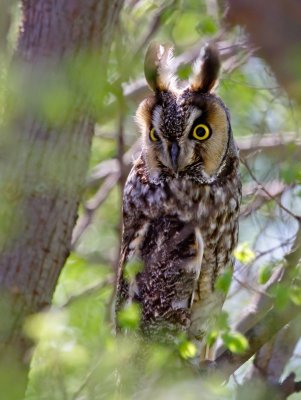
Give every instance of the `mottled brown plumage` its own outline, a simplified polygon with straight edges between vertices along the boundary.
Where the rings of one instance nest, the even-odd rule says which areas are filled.
[[[123,235],[120,264],[117,280],[116,311],[135,301],[141,305],[142,312],[141,329],[146,335],[174,336],[180,331],[187,332],[192,338],[201,339],[220,310],[224,301],[224,294],[215,290],[216,279],[225,269],[233,265],[232,252],[237,242],[239,209],[241,197],[238,152],[232,136],[229,113],[221,99],[211,92],[218,78],[219,62],[217,50],[212,46],[207,46],[199,60],[195,63],[193,76],[186,87],[179,88],[173,75],[170,50],[158,45],[151,45],[146,57],[145,73],[147,80],[154,93],[141,103],[137,112],[137,120],[142,132],[142,149],[140,157],[135,161],[125,186],[123,205]],[[124,272],[127,264],[136,261],[141,263],[143,269],[131,278],[127,278]]]

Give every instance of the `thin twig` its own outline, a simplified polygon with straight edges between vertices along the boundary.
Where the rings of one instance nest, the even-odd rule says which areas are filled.
[[[285,192],[293,188],[296,185],[286,185],[278,181],[274,181],[267,184],[266,189],[271,194],[268,197],[264,192],[263,194],[261,188],[256,185],[253,189],[254,196],[252,200],[242,208],[240,213],[240,217],[245,218],[252,214],[254,212],[260,209],[263,205],[272,200],[271,196],[274,198],[278,198],[282,196]],[[244,196],[250,196],[250,193],[246,193],[246,187],[243,194]]]
[[[257,289],[253,287],[249,284],[246,282],[241,281],[241,280],[234,275],[233,278],[240,286],[250,291],[260,295],[264,295],[266,296],[273,297],[270,294],[264,291]]]
[[[225,372],[225,376],[229,376],[252,356],[280,330],[288,323],[298,316],[301,311],[301,307],[291,304],[283,310],[277,310],[273,308],[274,304],[273,299],[264,295],[260,295],[258,302],[262,308],[256,312],[252,311],[239,323],[241,332],[244,333],[249,341],[249,349],[243,354],[234,354],[227,350],[223,352],[221,347],[217,351],[217,358],[215,364],[215,368]],[[301,258],[301,224],[299,224],[299,229],[296,235],[294,243],[290,252],[284,257],[285,265],[281,279],[281,283],[289,284],[291,281],[291,273],[298,264]],[[276,270],[273,276],[272,283],[269,288],[269,291],[278,284],[279,275]]]
[[[277,203],[278,206],[282,209],[288,214],[299,222],[301,222],[301,216],[298,216],[284,206],[283,205],[276,197],[270,194],[270,193],[265,187],[257,178],[252,171],[248,164],[245,160],[241,158],[241,161],[242,163],[246,168],[252,178],[258,185],[265,194]]]
[[[115,174],[109,175],[101,187],[92,199],[89,200],[84,206],[84,213],[79,219],[77,223],[73,232],[72,243],[72,248],[74,248],[81,237],[91,223],[96,210],[97,210],[106,199],[117,183],[119,178],[119,173]]]

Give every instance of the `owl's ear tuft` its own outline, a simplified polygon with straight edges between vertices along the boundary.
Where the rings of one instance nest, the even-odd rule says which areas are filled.
[[[204,93],[212,91],[217,84],[221,65],[218,49],[216,47],[213,43],[207,44],[201,51],[200,55],[195,62],[193,66],[193,73],[190,79],[190,86],[193,91],[202,92]]]
[[[150,87],[153,91],[165,91],[169,89],[171,85],[175,84],[175,79],[172,66],[173,62],[173,48],[169,45],[162,45],[156,42],[152,42],[149,46],[145,57],[144,68],[145,77]]]

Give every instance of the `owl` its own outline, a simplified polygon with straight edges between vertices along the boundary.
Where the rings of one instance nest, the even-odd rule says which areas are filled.
[[[194,340],[201,342],[221,310],[226,295],[215,288],[216,279],[227,269],[233,267],[232,252],[237,243],[238,231],[238,220],[241,197],[241,188],[238,151],[232,135],[229,111],[223,102],[214,92],[220,69],[219,53],[213,44],[206,45],[192,67],[192,75],[189,82],[178,82],[173,71],[172,49],[152,42],[145,56],[145,77],[153,93],[140,103],[136,116],[142,137],[141,155],[135,160],[125,185],[123,200],[123,235],[116,290],[116,313],[134,303],[139,305],[141,312],[140,330],[146,337],[173,341],[182,331]]]

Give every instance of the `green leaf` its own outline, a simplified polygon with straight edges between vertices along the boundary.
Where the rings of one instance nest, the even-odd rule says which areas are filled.
[[[279,309],[283,309],[289,304],[290,298],[290,291],[287,285],[279,284],[278,285],[274,287],[271,289],[271,293],[275,298],[275,307]]]
[[[243,242],[245,243],[240,243],[234,251],[234,253],[233,253],[235,258],[242,263],[247,264],[254,260],[255,258],[255,254],[247,242]]]
[[[182,342],[181,342],[178,347],[179,352],[182,358],[187,359],[195,357],[197,353],[197,349],[194,343],[190,341],[186,340]]]
[[[203,17],[201,21],[198,24],[196,28],[197,31],[200,35],[207,34],[213,35],[217,31],[217,27],[212,17],[208,16],[204,17]]]
[[[237,354],[245,352],[248,348],[249,344],[245,336],[238,332],[227,332],[222,335],[222,339],[224,343],[225,346],[233,353],[237,353]]]
[[[258,283],[262,285],[266,283],[270,278],[272,274],[272,269],[270,265],[264,265],[259,269]]]
[[[298,306],[300,306],[301,304],[301,287],[296,286],[292,286],[294,287],[291,287],[289,292],[290,294],[290,298],[292,302]]]
[[[218,277],[215,284],[215,288],[225,293],[227,293],[230,287],[232,279],[232,275],[233,275],[231,270],[226,270],[223,274]]]
[[[63,332],[67,330],[68,315],[66,311],[53,311],[51,312],[43,312],[32,315],[26,319],[23,329],[27,336],[37,341],[56,338],[61,336]]]
[[[118,313],[118,319],[120,326],[127,329],[134,330],[138,328],[140,320],[141,315],[141,311],[140,307],[137,303],[133,303],[128,306],[127,306]]]
[[[206,336],[205,340],[207,345],[210,347],[212,347],[214,345],[218,338],[219,334],[220,333],[216,330],[211,330]]]
[[[143,263],[140,261],[136,259],[135,259],[128,262],[125,267],[125,275],[124,275],[127,280],[132,280],[135,278],[137,274],[143,270]]]
[[[229,328],[229,323],[228,321],[229,317],[227,312],[225,311],[221,311],[217,317],[216,322],[216,326],[217,330],[228,330]]]
[[[300,162],[297,161],[293,162],[289,161],[291,162],[285,162],[281,167],[280,171],[280,175],[283,181],[288,184],[296,183],[300,183],[301,181],[301,166]]]

